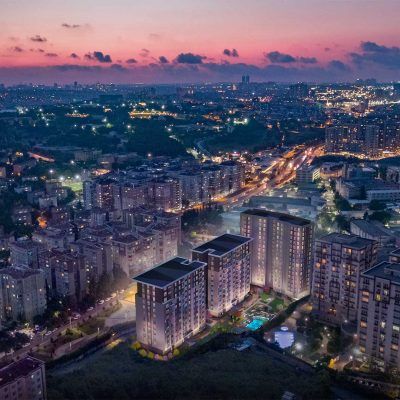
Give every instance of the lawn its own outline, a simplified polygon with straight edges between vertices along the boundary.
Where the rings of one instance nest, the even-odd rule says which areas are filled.
[[[271,308],[272,312],[276,313],[284,308],[284,300],[279,298],[276,298],[270,302],[269,305]]]
[[[198,351],[169,362],[154,361],[140,357],[128,344],[122,343],[102,355],[90,364],[90,368],[83,368],[67,374],[55,377],[48,371],[47,381],[48,385],[48,400],[66,400],[105,399],[109,400],[148,399],[247,399],[280,399],[286,390],[292,391],[305,400],[329,397],[329,377],[324,373],[305,375],[282,363],[272,359],[265,354],[251,351],[241,352],[226,348],[219,350],[219,343],[215,346],[209,344],[205,345],[204,352]]]

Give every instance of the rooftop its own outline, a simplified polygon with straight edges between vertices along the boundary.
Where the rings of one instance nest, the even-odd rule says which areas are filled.
[[[274,212],[266,210],[260,209],[249,209],[245,211],[242,214],[251,215],[268,218],[269,217],[273,218],[278,219],[283,222],[287,222],[293,224],[301,226],[309,225],[312,222],[308,220],[303,218],[298,217],[288,214],[278,212]]]
[[[199,268],[206,266],[206,264],[202,262],[196,261],[190,261],[184,258],[176,257],[147,271],[135,277],[134,280],[141,283],[147,284],[161,288],[164,288],[169,285],[175,281],[180,279]]]
[[[392,263],[384,261],[363,272],[362,275],[369,277],[375,277],[389,280],[395,283],[400,285],[400,264],[396,263]]]
[[[229,252],[242,245],[251,241],[252,239],[244,236],[228,234],[224,234],[193,249],[194,251],[202,253],[208,250],[213,250],[213,254],[221,256]]]
[[[356,235],[348,234],[335,233],[331,233],[317,240],[324,242],[331,243],[336,243],[348,246],[354,248],[363,248],[370,245],[376,241],[370,239],[362,238]]]
[[[4,268],[0,270],[0,275],[8,275],[12,277],[14,279],[22,279],[28,277],[32,275],[39,274],[43,271],[42,270],[34,269],[23,267],[16,266],[12,266],[10,267]]]
[[[35,370],[42,366],[44,363],[41,361],[32,357],[28,356],[28,357],[22,359],[18,361],[12,363],[0,369],[0,387],[9,383],[21,377],[26,376],[30,374]]]

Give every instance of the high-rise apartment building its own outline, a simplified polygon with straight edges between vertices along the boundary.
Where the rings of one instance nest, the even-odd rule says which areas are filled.
[[[353,322],[357,319],[360,278],[361,273],[376,264],[378,244],[376,241],[359,237],[360,236],[336,233],[332,233],[316,240],[315,247],[312,292],[313,313],[321,320],[331,324],[338,325],[344,322]]]
[[[358,337],[360,350],[364,357],[373,359],[383,366],[389,366],[400,367],[400,353],[399,349],[400,343],[400,264],[387,262],[382,262],[365,271],[361,275],[359,294],[360,299],[358,310]]]
[[[313,225],[309,220],[282,213],[256,209],[250,209],[241,213],[241,234],[252,238],[251,275],[252,284],[267,289],[271,289],[295,299],[309,294],[310,288],[313,235]]]
[[[206,297],[206,264],[198,261],[190,261],[183,258],[176,257],[136,277],[137,286],[136,303],[136,328],[138,341],[145,347],[158,353],[166,354],[183,343],[188,338],[198,333],[205,327],[207,310]]]
[[[204,262],[208,267],[207,279],[208,285],[208,311],[213,316],[220,316],[231,309],[234,305],[243,301],[246,296],[250,291],[250,238],[238,235],[224,234],[192,250],[192,259]]]
[[[46,310],[46,296],[45,275],[42,270],[36,269],[13,267],[0,269],[0,311],[2,319],[22,320],[31,322],[35,316],[40,315]]]

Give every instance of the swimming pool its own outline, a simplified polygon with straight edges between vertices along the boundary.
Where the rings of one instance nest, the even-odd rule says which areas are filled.
[[[275,341],[279,346],[281,349],[285,349],[291,347],[294,342],[294,333],[289,331],[288,327],[284,326],[282,326],[279,331],[276,331],[274,335]]]
[[[260,318],[256,318],[258,319],[253,319],[250,323],[246,325],[246,329],[247,328],[251,330],[254,331],[258,329],[264,324],[265,320]]]

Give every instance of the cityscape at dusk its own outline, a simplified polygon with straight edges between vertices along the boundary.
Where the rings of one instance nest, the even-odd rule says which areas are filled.
[[[2,0],[0,20],[0,400],[327,400],[400,399],[400,2],[396,0],[203,0],[94,1]]]

